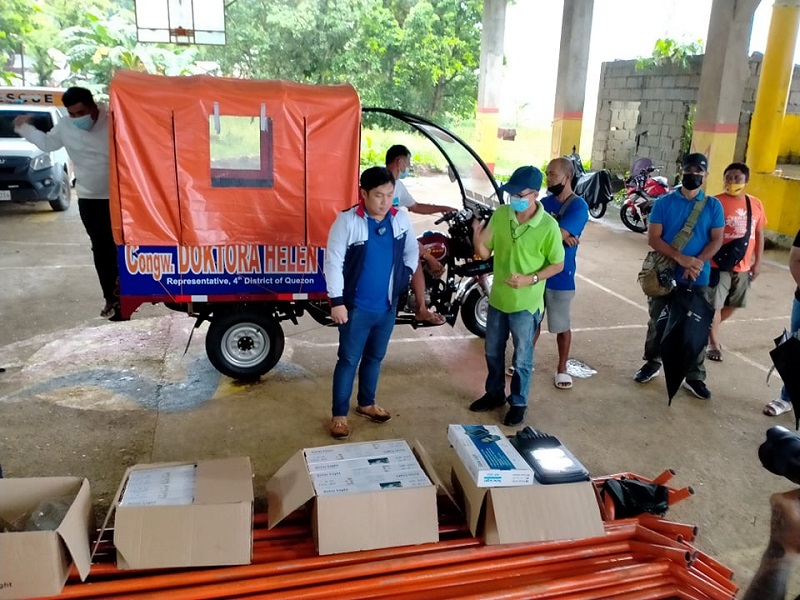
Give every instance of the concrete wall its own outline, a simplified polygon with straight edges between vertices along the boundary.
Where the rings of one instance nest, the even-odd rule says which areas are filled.
[[[637,157],[650,157],[668,178],[677,173],[681,158],[681,146],[685,133],[685,123],[697,100],[702,62],[702,56],[694,57],[686,69],[670,66],[646,70],[636,70],[636,60],[603,63],[601,70],[598,106],[591,157],[593,168],[606,168],[619,173],[626,172]],[[735,159],[744,160],[751,116],[754,107],[762,56],[757,53],[750,60],[750,75],[744,87]],[[796,66],[786,113],[800,114],[800,66]],[[800,154],[800,147],[793,154]]]

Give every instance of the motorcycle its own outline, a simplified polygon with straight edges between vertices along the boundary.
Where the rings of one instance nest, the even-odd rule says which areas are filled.
[[[638,233],[647,232],[649,215],[657,198],[669,192],[670,190],[666,177],[651,174],[657,170],[650,159],[643,158],[636,161],[631,171],[633,175],[625,182],[626,198],[620,211],[620,217],[624,225],[631,230]]]
[[[573,192],[584,199],[589,207],[589,214],[594,218],[599,219],[603,217],[606,212],[608,204],[613,198],[611,173],[605,169],[594,172],[586,172],[581,159],[574,146],[572,154],[564,156],[572,163],[574,172],[572,183]]]

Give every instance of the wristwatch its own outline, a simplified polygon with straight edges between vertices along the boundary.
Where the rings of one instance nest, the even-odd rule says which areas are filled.
[[[532,276],[532,280],[531,285],[536,285],[539,281],[539,277],[538,273],[534,273]]]

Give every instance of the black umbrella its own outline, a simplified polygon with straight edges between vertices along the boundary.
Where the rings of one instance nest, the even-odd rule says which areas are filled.
[[[661,332],[661,354],[670,405],[689,369],[706,345],[714,312],[701,289],[680,286],[672,292],[667,305],[657,320],[657,331]]]
[[[776,348],[769,352],[776,370],[780,375],[794,410],[796,429],[800,429],[800,368],[800,339],[785,331],[782,335],[775,339]]]

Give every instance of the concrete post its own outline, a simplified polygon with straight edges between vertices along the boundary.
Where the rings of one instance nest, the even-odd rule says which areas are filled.
[[[761,68],[754,111],[751,123],[747,154],[747,161],[752,170],[759,173],[771,173],[776,169],[782,126],[791,84],[795,49],[800,21],[800,0],[775,0],[770,24],[768,41]]]
[[[477,132],[477,152],[493,173],[497,152],[497,140],[500,88],[501,89],[504,42],[504,30],[507,0],[485,0],[482,27],[481,53],[480,57],[478,101],[476,124]]]
[[[551,144],[551,158],[571,153],[573,147],[579,149],[586,87],[586,82],[594,0],[564,0],[561,39],[556,90],[554,116]]]
[[[706,49],[703,59],[691,148],[692,152],[701,152],[709,158],[709,175],[706,182],[706,187],[710,193],[719,193],[723,187],[723,174],[725,167],[733,161],[744,87],[749,73],[748,51],[753,17],[760,0],[713,0]]]

